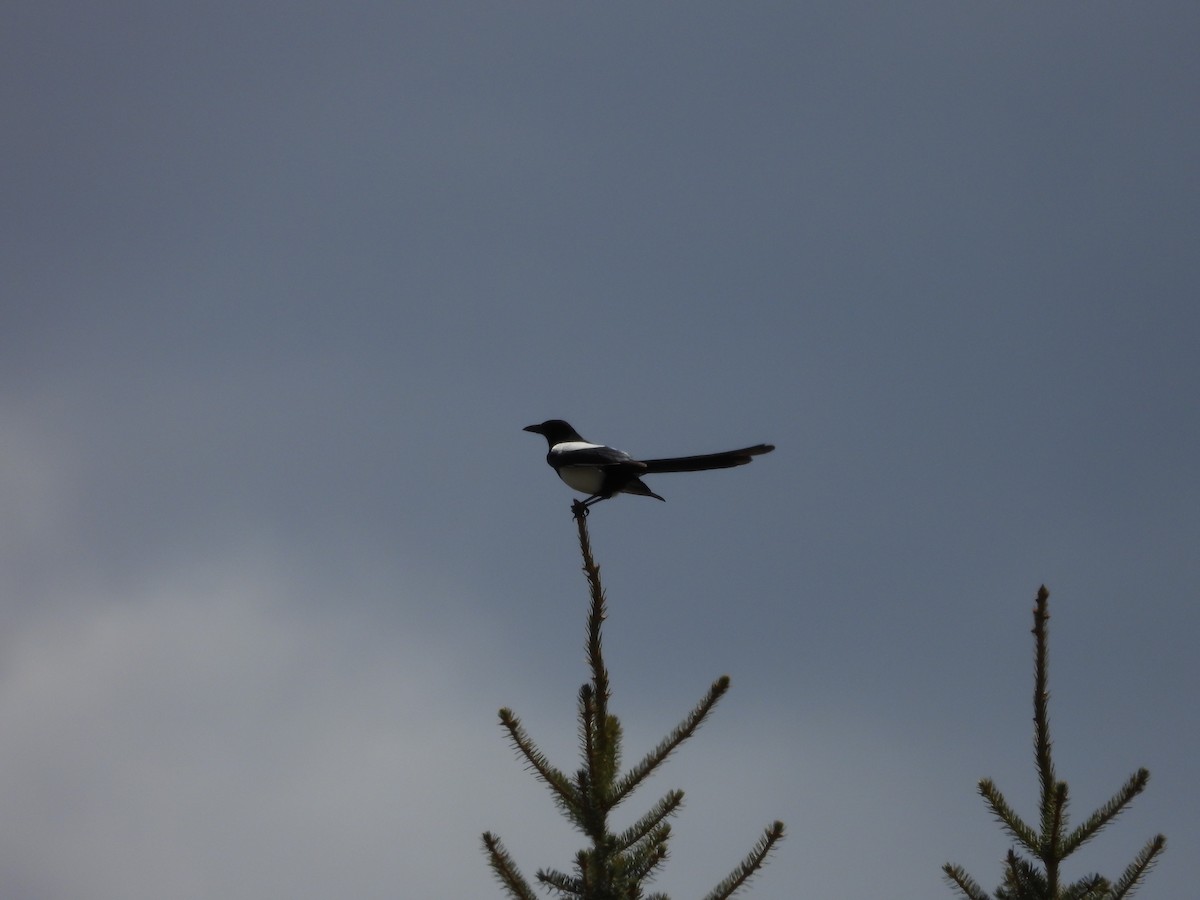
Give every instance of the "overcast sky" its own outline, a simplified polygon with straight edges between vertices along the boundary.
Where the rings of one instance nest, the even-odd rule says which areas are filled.
[[[1160,830],[1170,842],[1142,897],[1190,897],[1200,876],[1200,413],[1200,5],[1180,3],[309,3],[14,2],[0,27],[0,890],[6,900],[501,897],[478,845],[481,831],[497,830],[524,869],[567,868],[581,842],[505,743],[495,711],[511,705],[556,764],[573,770],[586,598],[566,489],[544,464],[545,442],[520,428],[553,416],[639,456],[701,453],[770,440],[779,449],[744,469],[652,479],[667,503],[627,496],[598,506],[590,523],[611,606],[605,644],[629,763],[648,751],[724,672],[734,684],[710,722],[622,812],[627,822],[674,786],[688,792],[658,888],[680,898],[702,896],[778,817],[789,833],[750,897],[951,899],[939,866],[955,860],[993,889],[1009,844],[974,791],[987,775],[1034,821],[1031,606],[1039,583],[1051,588],[1051,710],[1058,766],[1082,820],[1142,765],[1153,773],[1147,793],[1066,872],[1115,874]]]

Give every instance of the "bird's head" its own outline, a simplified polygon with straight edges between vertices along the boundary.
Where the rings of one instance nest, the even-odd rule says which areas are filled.
[[[570,441],[580,441],[584,440],[569,423],[560,419],[551,419],[538,424],[528,426],[523,429],[524,431],[539,434],[545,437],[551,447],[559,443]]]

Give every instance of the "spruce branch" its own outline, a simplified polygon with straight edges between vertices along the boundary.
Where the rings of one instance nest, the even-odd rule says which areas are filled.
[[[684,793],[679,790],[672,790],[655,804],[651,810],[629,828],[617,837],[617,847],[619,851],[624,851],[643,839],[668,818],[676,813],[683,803]]]
[[[1073,851],[1100,831],[1129,806],[1133,799],[1143,791],[1147,785],[1150,774],[1145,768],[1140,768],[1113,797],[1082,824],[1066,839],[1063,849],[1065,855]]]
[[[1166,846],[1166,837],[1159,833],[1146,844],[1118,879],[1111,892],[1111,900],[1122,900],[1133,895],[1146,875],[1156,862]]]
[[[943,865],[942,870],[947,881],[958,889],[967,900],[991,900],[991,898],[973,878],[959,865],[947,863]]]
[[[599,792],[594,786],[592,774],[584,768],[577,773],[577,785],[582,801],[579,817],[574,823],[597,844],[603,841],[607,835],[607,807],[597,796]]]
[[[539,870],[535,875],[541,883],[558,891],[567,896],[583,896],[583,886],[579,880],[556,870],[549,870]]]
[[[497,836],[490,832],[484,832],[482,840],[493,872],[513,900],[537,900],[536,894],[520,873],[515,863]]]
[[[784,823],[776,820],[764,833],[752,850],[731,874],[721,881],[710,893],[705,896],[704,900],[727,900],[742,887],[760,870],[776,843],[783,837],[785,828]]]
[[[1002,794],[991,779],[985,778],[979,782],[978,791],[984,798],[994,815],[1008,833],[1031,853],[1036,854],[1039,849],[1040,839],[1036,832],[1011,808]]]
[[[525,731],[518,718],[507,708],[503,708],[498,712],[502,725],[508,730],[511,744],[525,757],[530,769],[552,790],[559,806],[570,815],[574,816],[578,814],[581,798],[574,789],[566,775],[551,764],[546,756],[539,750]]]
[[[654,872],[658,868],[666,861],[669,855],[666,843],[671,831],[669,824],[663,823],[658,826],[640,843],[636,845],[627,853],[620,855],[622,880],[635,885],[651,880]]]
[[[997,900],[1033,900],[1042,898],[1060,900],[1057,895],[1049,892],[1047,882],[1044,876],[1032,863],[1020,857],[1010,849],[1006,857],[1005,878],[1004,884],[996,893]]]
[[[1103,876],[1094,873],[1065,888],[1061,893],[1062,900],[1107,900],[1110,896],[1110,884]]]
[[[658,768],[677,747],[693,735],[720,699],[729,688],[730,680],[728,676],[722,676],[711,685],[707,694],[678,726],[645,757],[620,779],[614,788],[613,801],[614,806],[626,797],[643,781]]]
[[[613,785],[618,775],[622,757],[622,743],[623,731],[617,716],[609,714],[603,722],[604,742],[607,751],[599,757],[596,778],[598,788],[597,801],[602,803],[606,811],[610,810],[621,801],[614,796]]]

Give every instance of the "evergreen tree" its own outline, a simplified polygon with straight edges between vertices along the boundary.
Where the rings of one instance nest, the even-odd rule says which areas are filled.
[[[620,772],[622,730],[616,717],[609,710],[609,679],[602,655],[602,625],[607,613],[598,567],[593,560],[586,521],[588,509],[576,500],[573,508],[590,596],[586,651],[592,679],[578,691],[578,732],[582,764],[573,777],[553,766],[532,740],[509,708],[500,709],[499,716],[510,740],[536,777],[550,789],[554,802],[566,818],[587,837],[590,845],[576,854],[573,875],[549,868],[537,870],[536,880],[562,896],[584,900],[667,900],[665,893],[644,894],[644,889],[668,857],[669,819],[681,809],[683,791],[671,790],[632,825],[616,834],[610,830],[609,814],[666,761],[675,749],[694,734],[729,687],[729,677],[718,678],[698,705],[645,757],[625,773]],[[731,873],[706,895],[705,900],[724,900],[734,895],[760,868],[785,829],[778,820],[768,827],[753,849]],[[482,839],[490,866],[509,896],[515,900],[533,900],[535,893],[495,833],[485,832]]]
[[[1035,754],[1040,786],[1040,822],[1037,832],[1016,814],[990,778],[979,781],[978,790],[1003,828],[1032,860],[1010,848],[1006,858],[1003,884],[995,891],[995,900],[1119,900],[1132,895],[1165,847],[1165,837],[1160,834],[1149,840],[1115,882],[1095,873],[1072,883],[1062,883],[1061,863],[1110,823],[1145,789],[1150,773],[1142,767],[1106,803],[1073,831],[1068,827],[1068,784],[1057,779],[1052,759],[1048,715],[1047,658],[1048,591],[1043,585],[1038,592],[1034,613],[1035,659]],[[947,863],[942,868],[948,882],[968,900],[992,900],[963,867]]]

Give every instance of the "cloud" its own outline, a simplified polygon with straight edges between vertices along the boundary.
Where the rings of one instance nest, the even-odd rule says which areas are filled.
[[[1,553],[15,560],[36,552],[62,520],[68,507],[70,496],[67,486],[68,469],[61,449],[24,409],[11,402],[0,401],[0,543]]]
[[[0,869],[8,898],[84,896],[128,900],[155,897],[390,897],[434,891],[439,868],[466,867],[480,887],[488,878],[475,844],[488,803],[501,803],[516,770],[501,747],[492,710],[465,688],[482,656],[466,628],[451,645],[417,627],[382,640],[361,624],[349,626],[292,602],[294,585],[270,567],[230,559],[170,573],[127,599],[85,592],[65,607],[72,612],[38,620],[10,639],[0,678],[0,759],[0,801],[7,813],[0,829]]]

